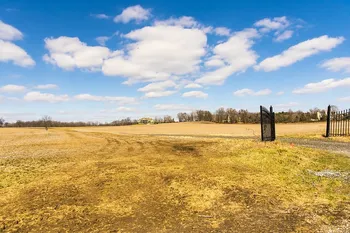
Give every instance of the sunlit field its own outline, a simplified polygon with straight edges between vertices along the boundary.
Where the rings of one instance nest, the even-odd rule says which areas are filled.
[[[168,124],[146,125],[121,126],[119,127],[90,127],[78,128],[74,130],[85,132],[104,132],[120,134],[138,134],[183,135],[198,135],[209,136],[207,135],[218,136],[255,136],[260,137],[261,127],[260,129],[260,124],[221,124],[197,122],[190,122],[188,123],[172,123]],[[326,125],[325,121],[320,123],[306,123],[284,124],[276,124],[276,133],[278,136],[289,135],[304,135],[317,134],[321,136],[326,132]]]
[[[38,129],[23,128],[13,129],[0,129],[0,232],[205,232],[338,232],[346,232],[350,217],[350,158],[346,155],[302,147],[280,141],[265,143],[259,141],[259,125],[174,124],[160,125],[112,127],[68,128]],[[277,125],[277,135],[323,133],[324,124],[295,124]],[[214,135],[253,136],[246,139],[179,136],[186,135]]]

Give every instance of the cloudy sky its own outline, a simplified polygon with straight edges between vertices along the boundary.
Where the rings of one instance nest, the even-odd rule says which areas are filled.
[[[86,1],[83,5],[80,1],[0,0],[0,116],[8,121],[37,119],[47,114],[58,120],[109,121],[124,117],[161,116],[167,113],[175,116],[177,112],[198,109],[214,110],[221,106],[258,111],[260,105],[273,105],[278,110],[307,110],[314,107],[326,108],[328,104],[338,105],[340,109],[350,107],[350,27],[350,4],[349,0],[319,1],[205,1],[159,1]]]

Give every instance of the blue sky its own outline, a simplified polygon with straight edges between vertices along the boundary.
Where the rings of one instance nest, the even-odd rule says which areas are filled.
[[[276,110],[307,110],[314,107],[325,108],[329,104],[337,105],[341,110],[350,106],[350,48],[349,43],[350,1],[267,1],[200,1],[149,1],[88,1],[83,4],[79,1],[30,1],[0,0],[0,117],[4,117],[6,121],[39,119],[44,115],[49,115],[58,120],[109,121],[129,116],[133,118],[169,114],[175,116],[177,112],[198,109],[214,110],[221,106],[258,111],[260,105],[274,105]]]

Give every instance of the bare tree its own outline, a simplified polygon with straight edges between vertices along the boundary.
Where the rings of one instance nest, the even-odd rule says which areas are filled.
[[[46,115],[42,117],[42,121],[44,126],[46,130],[47,131],[49,127],[50,127],[52,122],[52,118],[50,116]]]
[[[0,116],[0,127],[3,127],[5,125],[5,121],[3,117],[2,119]]]

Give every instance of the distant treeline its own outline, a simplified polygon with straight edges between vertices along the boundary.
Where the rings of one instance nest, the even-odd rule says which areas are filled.
[[[206,121],[218,123],[232,123],[230,124],[239,123],[260,123],[260,113],[252,112],[245,110],[238,110],[230,108],[225,109],[223,108],[219,108],[213,113],[209,111],[203,110],[198,110],[191,113],[178,113],[177,116],[180,122]],[[309,112],[295,111],[290,110],[286,112],[281,112],[275,113],[275,119],[277,123],[293,123],[300,122],[321,121],[325,121],[327,117],[325,110],[321,110],[317,108],[315,108],[308,111]]]
[[[260,123],[260,113],[254,112],[250,112],[246,110],[238,110],[230,108],[224,109],[225,108],[220,108],[213,112],[202,110],[197,110],[190,113],[182,112],[177,114],[179,122],[184,122],[205,121],[210,122],[231,124],[240,123]],[[65,122],[52,120],[50,116],[44,116],[42,119],[34,121],[23,121],[19,120],[13,123],[5,122],[4,118],[0,118],[0,126],[9,127],[73,127],[96,126],[118,126],[139,124],[140,120],[132,120],[131,118],[127,118],[106,123],[94,122]],[[317,121],[325,121],[327,117],[325,110],[321,110],[317,108],[308,110],[308,112],[296,111],[279,112],[275,113],[275,119],[277,123],[291,123]],[[154,124],[165,123],[171,123],[175,122],[175,119],[168,115],[163,117],[157,117],[148,122]]]

